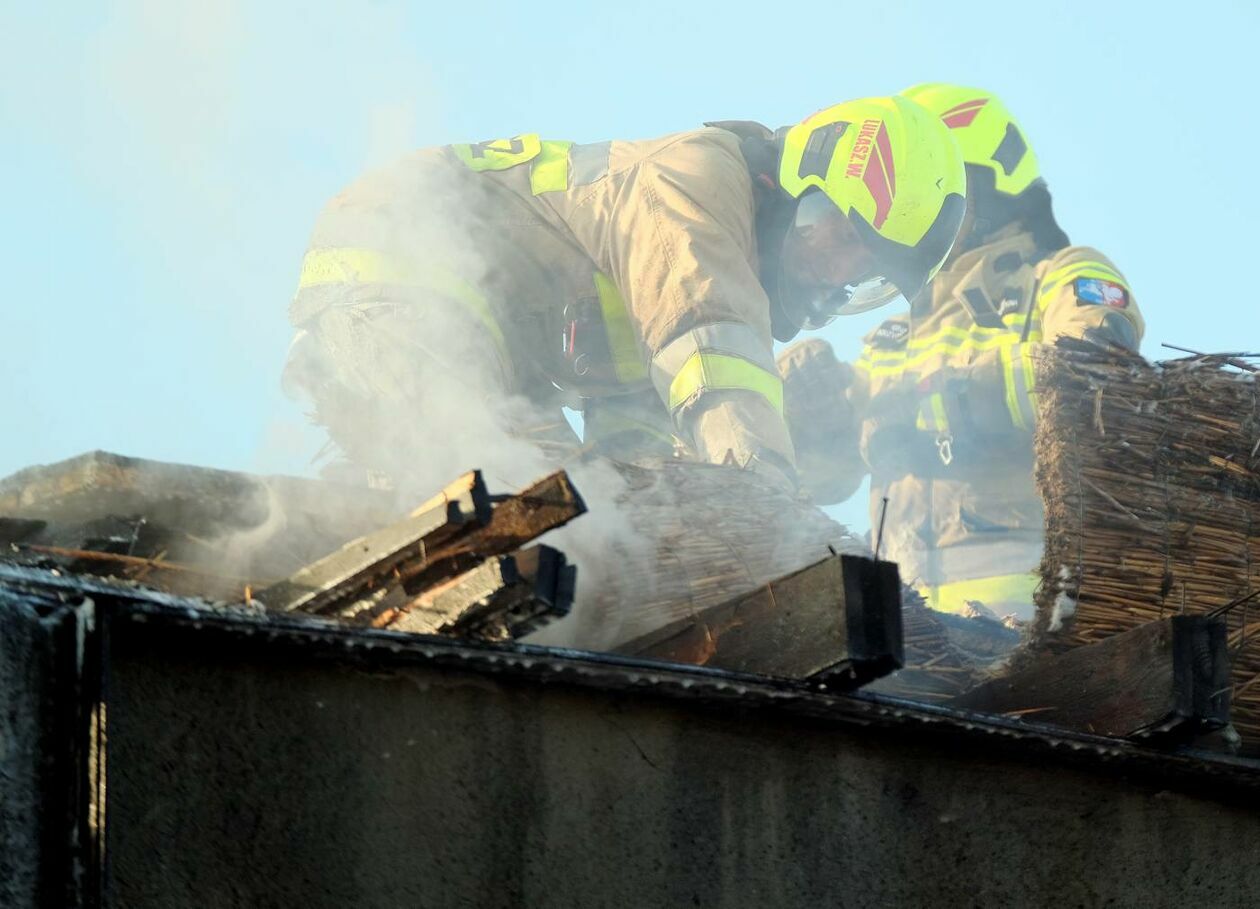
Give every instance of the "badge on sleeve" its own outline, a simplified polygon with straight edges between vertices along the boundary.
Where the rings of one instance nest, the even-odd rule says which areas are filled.
[[[1074,287],[1078,305],[1102,305],[1120,309],[1126,308],[1128,304],[1128,291],[1124,286],[1118,283],[1098,278],[1079,278],[1074,281]]]
[[[889,349],[903,346],[909,334],[909,327],[907,323],[901,320],[887,320],[878,327],[870,336],[869,343],[872,347],[883,349]]]

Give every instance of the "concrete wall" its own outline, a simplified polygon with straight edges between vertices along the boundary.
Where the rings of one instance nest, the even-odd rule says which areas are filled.
[[[355,657],[353,641],[301,648],[249,634],[174,633],[148,622],[113,624],[109,675],[109,775],[106,904],[118,907],[534,907],[1015,906],[1249,906],[1260,892],[1260,816],[1235,794],[1228,803],[1193,795],[1194,785],[1160,783],[1123,754],[1069,741],[1061,746],[1076,760],[1026,748],[1009,736],[971,734],[962,723],[885,724],[819,701],[807,715],[699,677],[715,697],[661,697],[645,691],[647,676],[626,670],[624,691],[568,684],[563,670],[549,677],[454,669],[447,663]]]
[[[0,905],[9,909],[79,905],[84,891],[95,883],[91,833],[86,824],[89,779],[87,729],[89,704],[82,691],[84,658],[84,621],[91,620],[91,606],[68,603],[55,595],[19,594],[0,585]]]
[[[424,907],[1129,906],[1252,906],[1260,889],[1260,765],[1245,761],[1155,752],[1127,744],[873,697],[827,696],[756,679],[525,648],[475,647],[382,632],[350,632],[310,620],[227,614],[106,584],[0,568],[0,905],[16,907]],[[90,803],[103,767],[107,776],[103,864]],[[108,735],[89,737],[92,717],[104,714]]]

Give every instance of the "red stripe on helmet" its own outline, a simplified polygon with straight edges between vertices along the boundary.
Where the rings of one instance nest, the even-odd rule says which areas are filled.
[[[981,98],[962,103],[944,112],[941,116],[946,126],[952,129],[965,127],[971,125],[980,110],[988,103],[988,99]]]
[[[895,196],[896,190],[896,178],[890,139],[886,127],[882,125],[876,137],[876,146],[883,159],[889,187],[890,196]]]
[[[876,211],[873,226],[877,229],[883,226],[890,212],[895,191],[895,172],[891,150],[891,145],[885,124],[881,122],[876,136],[874,149],[868,160],[863,179],[876,204]]]

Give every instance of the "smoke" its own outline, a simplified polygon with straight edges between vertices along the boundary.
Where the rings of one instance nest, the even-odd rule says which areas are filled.
[[[409,29],[410,5],[399,2],[268,3],[117,0],[72,16],[42,6],[14,9],[0,35],[0,114],[22,183],[6,213],[19,240],[7,249],[10,296],[36,304],[7,314],[4,325],[34,339],[6,356],[3,370],[20,380],[39,374],[29,406],[4,413],[16,443],[5,452],[13,467],[94,447],[161,459],[247,470],[302,471],[311,446],[300,417],[279,392],[278,376],[290,330],[285,316],[310,224],[319,203],[353,174],[444,134],[445,109],[426,61],[425,37]],[[283,435],[304,437],[307,453],[299,457]],[[54,354],[65,365],[50,382],[46,362]]]
[[[544,365],[560,344],[557,302],[543,288],[563,285],[565,262],[551,267],[521,256],[520,215],[480,195],[487,179],[423,150],[362,176],[329,203],[315,224],[312,248],[370,249],[409,274],[411,285],[365,286],[335,291],[317,285],[297,297],[291,313],[299,333],[285,376],[335,443],[325,473],[362,482],[367,474],[386,478],[397,491],[401,509],[411,507],[466,470],[479,468],[493,491],[512,492],[559,468],[567,468],[589,512],[547,539],[578,567],[577,611],[599,591],[619,558],[645,560],[653,544],[623,513],[625,479],[610,465],[587,461],[563,411],[564,396],[552,386]],[[573,644],[593,639],[580,633],[592,624],[576,615],[548,635],[551,642]]]
[[[530,336],[510,339],[517,353],[506,357],[481,319],[442,290],[419,299],[367,294],[293,314],[304,332],[293,361],[315,417],[336,445],[325,466],[330,475],[362,482],[368,473],[390,477],[402,512],[471,467],[480,467],[494,491],[515,491],[561,465],[569,468],[591,511],[551,539],[579,567],[578,614],[565,628],[595,630],[585,640],[618,636],[634,624],[613,608],[582,616],[585,604],[615,589],[620,565],[655,566],[660,540],[645,517],[628,512],[625,476],[607,465],[580,462],[576,440],[547,381],[524,360],[560,340],[540,313],[563,297],[547,287],[507,287],[503,279],[521,264],[506,229],[521,227],[522,210],[482,209],[470,219],[468,186],[451,173],[392,163],[410,149],[452,141],[423,47],[412,46],[403,3],[249,4],[236,0],[213,4],[119,0],[70,40],[69,67],[48,67],[42,49],[25,50],[6,40],[12,71],[0,99],[24,123],[35,123],[67,162],[67,179],[110,213],[115,233],[102,247],[125,264],[79,294],[78,313],[126,326],[123,351],[109,354],[131,366],[112,381],[109,403],[84,397],[84,410],[108,415],[95,425],[84,412],[65,416],[91,433],[92,445],[152,458],[240,469],[295,472],[322,441],[303,434],[285,414],[277,379],[293,329],[284,318],[319,204],[363,169],[379,168],[339,202],[338,225],[318,238],[323,245],[400,251],[414,267],[452,274],[479,296],[530,312],[518,322]],[[242,559],[278,540],[300,549],[306,511],[271,498],[267,519],[246,534],[220,542]],[[93,371],[115,366],[86,330],[81,343],[101,362],[85,361],[80,386],[96,390]],[[627,600],[662,599],[653,570],[638,574]],[[571,281],[559,258],[543,284]],[[25,96],[14,87],[39,81],[45,96]],[[663,488],[652,506],[670,511]]]

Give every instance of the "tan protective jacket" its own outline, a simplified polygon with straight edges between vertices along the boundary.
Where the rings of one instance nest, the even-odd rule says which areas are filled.
[[[929,304],[887,320],[868,336],[855,370],[837,362],[828,345],[816,339],[799,343],[780,354],[789,422],[796,441],[803,485],[829,503],[847,498],[870,472],[872,528],[877,527],[884,496],[888,498],[882,551],[900,564],[903,579],[922,588],[1028,572],[1038,567],[1042,545],[1042,506],[1034,485],[1031,434],[1037,415],[1031,359],[1059,337],[1082,337],[1100,327],[1137,345],[1145,325],[1123,277],[1099,251],[1073,246],[1051,254],[1039,253],[1030,235],[1012,226],[987,245],[965,253],[933,279]],[[819,415],[817,395],[849,382],[845,400]]]
[[[540,140],[535,136],[424,150],[355,183],[330,202],[317,221],[290,316],[294,326],[318,342],[324,316],[340,308],[402,302],[441,308],[453,320],[434,320],[443,332],[478,336],[472,356],[494,361],[501,392],[550,404],[656,389],[679,429],[707,460],[744,463],[769,453],[793,464],[793,451],[782,415],[782,385],[774,363],[768,299],[759,282],[751,179],[734,133],[707,127],[648,141],[614,141],[590,146]]]

